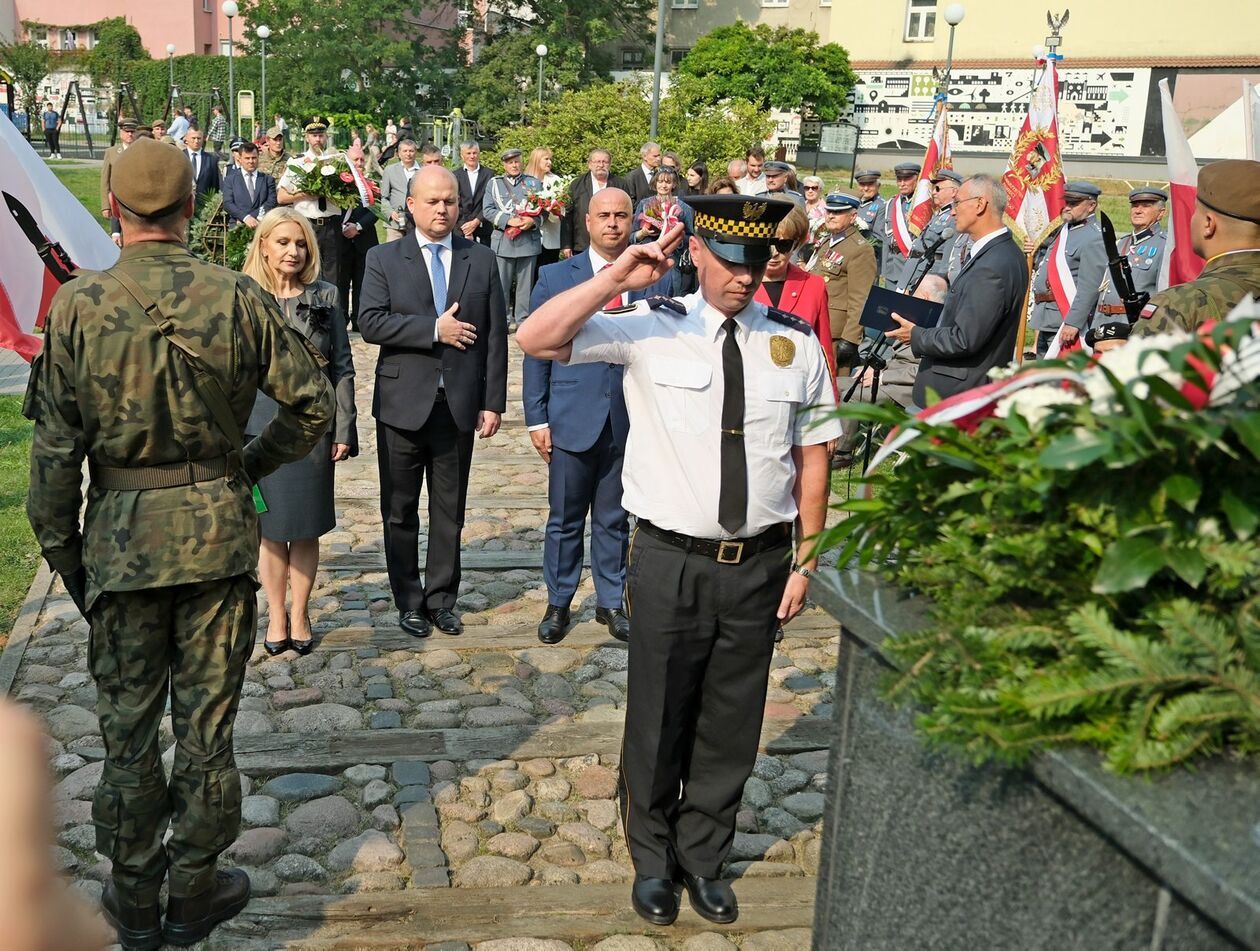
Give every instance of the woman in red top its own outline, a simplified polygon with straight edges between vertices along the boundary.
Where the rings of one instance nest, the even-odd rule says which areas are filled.
[[[812,327],[826,354],[835,389],[835,368],[826,285],[821,277],[808,273],[790,261],[792,255],[809,236],[809,223],[805,213],[798,206],[778,225],[772,255],[767,265],[763,282],[756,291],[755,300],[800,318]]]

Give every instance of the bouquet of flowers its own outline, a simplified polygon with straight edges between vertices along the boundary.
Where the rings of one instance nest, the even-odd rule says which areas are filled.
[[[570,201],[568,190],[570,185],[573,180],[573,176],[556,178],[551,184],[545,186],[536,193],[537,202],[549,214],[562,218]]]
[[[639,218],[640,228],[660,234],[671,228],[681,220],[681,202],[675,201],[667,208],[663,208],[659,199],[654,198],[647,203]]]
[[[378,204],[380,190],[377,184],[359,173],[343,153],[330,153],[315,159],[303,156],[290,160],[286,172],[293,177],[295,192],[308,194],[344,209],[370,207],[378,217],[382,217]]]

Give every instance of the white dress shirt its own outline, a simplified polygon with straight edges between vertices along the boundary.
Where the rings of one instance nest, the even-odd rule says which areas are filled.
[[[468,177],[471,193],[475,193],[480,172],[482,168],[479,164],[476,168],[470,168],[464,165],[464,169]]]
[[[1008,233],[1007,227],[1002,227],[976,241],[972,244],[968,253],[968,264],[982,248],[993,240],[998,238]]]
[[[607,362],[625,364],[624,392],[631,424],[623,464],[623,507],[665,529],[707,539],[732,537],[718,523],[721,415],[724,390],[722,360],[724,316],[696,293],[683,298],[688,314],[652,309],[640,301],[631,315],[594,315],[573,339],[570,363]],[[750,537],[776,524],[793,522],[798,514],[792,491],[796,476],[791,447],[820,444],[841,436],[840,422],[829,414],[836,403],[826,357],[818,340],[806,326],[785,324],[767,317],[767,307],[753,301],[736,316],[746,384],[745,443],[749,482],[747,519],[739,537]]]
[[[756,196],[767,191],[767,183],[764,173],[755,178],[751,178],[746,175],[736,181],[736,189],[741,194],[751,196]]]
[[[609,186],[609,182],[606,180],[601,183],[592,174],[591,177],[592,187],[591,191],[592,197]]]
[[[434,251],[428,246],[435,244],[439,246],[438,254],[442,263],[446,284],[443,288],[443,297],[448,292],[453,260],[453,249],[452,238],[450,234],[439,240],[435,241],[423,235],[417,228],[414,233],[427,269],[435,303],[437,299],[437,286],[433,261]],[[435,321],[434,344],[439,343],[439,335]],[[439,372],[438,386],[442,389],[445,380]],[[446,308],[450,307],[451,301],[446,299]]]

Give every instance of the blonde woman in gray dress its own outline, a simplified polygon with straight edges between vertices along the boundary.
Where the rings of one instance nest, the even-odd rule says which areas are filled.
[[[301,332],[327,361],[325,370],[336,392],[336,411],[332,427],[306,458],[282,467],[259,483],[267,511],[261,515],[260,578],[268,604],[268,629],[264,647],[273,656],[290,649],[307,655],[314,647],[308,606],[319,562],[319,538],[335,527],[334,464],[358,453],[352,355],[336,286],[318,280],[320,265],[318,245],[309,220],[289,207],[277,207],[262,217],[242,269],[273,296],[289,323]],[[260,391],[247,427],[247,434],[258,434],[276,412],[276,403]],[[286,594],[291,594],[291,605],[285,610]]]

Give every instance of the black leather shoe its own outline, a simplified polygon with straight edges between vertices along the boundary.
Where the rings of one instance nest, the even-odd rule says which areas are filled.
[[[305,639],[298,639],[290,637],[292,647],[299,655],[304,656],[308,655],[314,650],[315,642],[310,622],[309,616],[307,616],[305,626],[309,636]]]
[[[738,918],[738,903],[729,882],[718,879],[695,876],[679,868],[679,876],[688,893],[691,906],[699,915],[712,922],[720,924],[730,924]]]
[[[217,870],[215,886],[198,896],[190,897],[169,896],[163,936],[168,943],[180,946],[188,946],[207,937],[216,925],[237,915],[249,901],[251,889],[249,878],[242,869]]]
[[[636,876],[631,893],[632,905],[637,914],[646,920],[657,925],[672,925],[679,914],[679,896],[674,882],[670,879]]]
[[[264,640],[263,645],[267,654],[274,657],[279,655],[292,648],[293,644],[290,638],[286,637],[284,640],[278,641]]]
[[[545,644],[555,644],[560,642],[567,634],[571,619],[571,613],[569,607],[549,604],[545,614],[538,628],[538,639]]]
[[[451,610],[443,608],[428,611],[429,619],[435,627],[443,633],[449,635],[458,635],[462,633],[463,625]]]
[[[138,907],[125,903],[120,897],[111,881],[105,885],[101,898],[102,911],[106,920],[116,932],[123,951],[155,951],[163,945],[163,936],[160,910],[156,904],[144,907]]]
[[[400,627],[406,632],[416,637],[428,637],[431,632],[431,626],[424,614],[419,611],[402,611],[400,615]]]
[[[613,609],[597,607],[594,620],[607,626],[609,632],[614,638],[623,642],[628,642],[630,635],[630,621],[620,608]]]

